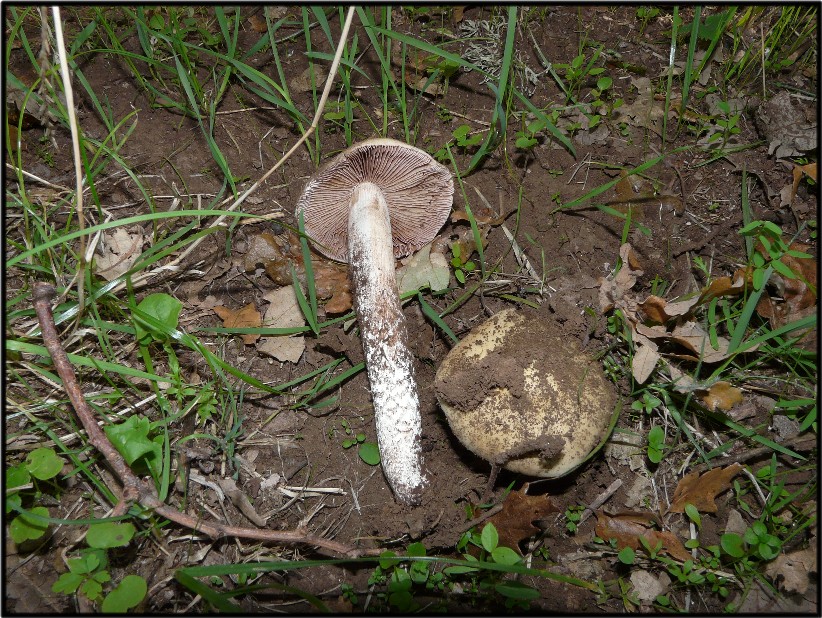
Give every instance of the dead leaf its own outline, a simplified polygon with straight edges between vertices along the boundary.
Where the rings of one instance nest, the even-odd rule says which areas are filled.
[[[532,536],[540,530],[537,526],[533,525],[533,521],[545,518],[548,514],[560,512],[547,495],[527,495],[528,483],[525,483],[520,491],[511,491],[504,501],[502,511],[489,518],[489,522],[494,524],[499,533],[499,544],[513,549],[522,554],[518,543]]]
[[[286,286],[293,284],[292,269],[300,283],[305,284],[305,273],[299,237],[288,229],[285,233],[275,235],[266,231],[251,237],[243,262],[243,266],[246,272],[251,272],[262,266],[268,275],[277,285]],[[343,313],[351,309],[353,303],[347,265],[331,261],[325,258],[317,256],[311,260],[314,277],[315,287],[318,299],[328,300],[324,307],[326,312],[334,314]]]
[[[752,273],[745,269],[738,269],[734,274],[733,278],[727,276],[718,278],[713,281],[701,291],[698,304],[704,304],[718,297],[738,295],[744,292],[746,288],[752,284]]]
[[[616,539],[616,546],[618,550],[627,546],[637,550],[643,547],[640,539],[644,538],[652,548],[662,542],[662,551],[679,560],[684,561],[691,558],[690,554],[679,539],[671,531],[658,530],[651,527],[653,522],[658,520],[650,513],[645,514],[636,512],[620,513],[610,515],[602,511],[596,511],[598,522],[594,533],[605,540]]]
[[[647,603],[652,603],[658,596],[667,592],[670,588],[671,581],[669,576],[664,571],[657,575],[643,569],[631,570],[630,580],[637,595],[640,601]]]
[[[700,475],[696,470],[682,478],[677,486],[668,512],[680,513],[684,512],[685,506],[690,503],[694,505],[701,513],[717,513],[717,507],[714,499],[721,493],[730,488],[730,480],[738,474],[744,467],[738,463],[734,463],[724,468],[715,468]]]
[[[276,289],[264,295],[264,299],[270,303],[265,315],[264,326],[274,328],[293,328],[305,325],[304,316],[299,306],[293,284]],[[305,339],[303,335],[264,336],[257,345],[258,351],[273,357],[280,361],[285,361],[294,363],[298,362],[305,349]]]
[[[631,368],[634,379],[639,384],[643,384],[655,369],[657,363],[660,359],[660,354],[655,350],[656,346],[644,345],[639,345],[633,357]]]
[[[645,314],[649,321],[658,324],[663,324],[675,317],[683,316],[689,314],[692,309],[700,303],[700,298],[696,297],[681,301],[669,302],[662,298],[652,295],[645,300],[638,304],[638,308]]]
[[[799,186],[802,176],[806,175],[815,182],[817,181],[817,162],[813,162],[805,165],[795,165],[793,169],[793,184],[791,188],[788,204],[792,204]]]
[[[616,307],[629,310],[628,315],[634,315],[635,304],[628,306],[621,302],[627,293],[635,284],[638,278],[644,273],[640,268],[639,262],[630,244],[625,242],[620,248],[619,252],[622,262],[620,269],[613,278],[605,278],[600,281],[599,299],[600,310],[604,313]]]
[[[708,391],[700,396],[707,408],[714,411],[718,408],[723,411],[727,411],[743,401],[743,392],[726,381],[718,381]]]
[[[779,328],[789,323],[816,313],[817,295],[816,285],[817,265],[815,258],[799,258],[784,254],[780,261],[798,276],[792,279],[777,272],[773,273],[770,281],[775,286],[777,295],[782,298],[764,295],[756,306],[757,314],[769,320],[772,329]],[[804,333],[795,330],[790,336],[801,336],[799,344],[806,349],[816,350],[816,327],[807,329]],[[812,247],[796,242],[789,245],[791,250],[807,253]]]
[[[717,348],[712,347],[709,335],[701,327],[698,323],[691,321],[682,324],[678,324],[674,329],[670,336],[673,340],[689,349],[699,356],[691,360],[701,360],[706,363],[712,363],[721,361],[729,356],[728,351],[730,344],[728,340],[720,336],[716,336],[717,344]]]
[[[310,92],[316,88],[320,88],[325,81],[327,75],[325,70],[319,64],[313,64],[289,81],[289,85],[293,91],[302,92]],[[313,89],[311,78],[313,70]]]
[[[213,311],[223,320],[224,327],[229,328],[259,328],[261,325],[261,316],[254,303],[250,303],[238,310],[233,310],[221,305],[213,307]],[[260,335],[253,333],[241,335],[243,342],[247,345],[253,344],[259,339]]]
[[[266,20],[258,15],[255,14],[250,16],[249,20],[248,20],[253,30],[258,33],[266,33],[268,29],[267,26]]]
[[[814,544],[805,549],[792,552],[788,554],[781,554],[766,566],[765,572],[776,583],[781,583],[781,588],[788,592],[803,594],[807,592],[812,574],[818,573],[817,550]]]
[[[400,294],[422,288],[428,288],[434,292],[443,290],[448,287],[450,279],[450,270],[448,262],[444,255],[438,252],[432,252],[432,243],[429,243],[407,259],[405,264],[396,271],[397,282]]]
[[[405,84],[413,89],[434,97],[442,95],[444,91],[444,86],[437,78],[429,82],[430,76],[426,75],[421,76],[414,73],[411,68],[407,68],[405,72]]]
[[[122,227],[118,227],[103,234],[100,246],[98,250],[99,254],[94,257],[94,264],[97,274],[108,281],[115,279],[129,270],[141,255],[145,238],[140,228],[133,227],[131,232]]]

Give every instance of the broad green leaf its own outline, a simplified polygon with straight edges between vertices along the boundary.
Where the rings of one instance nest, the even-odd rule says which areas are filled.
[[[45,533],[48,527],[48,523],[31,518],[24,513],[17,516],[9,525],[9,532],[12,539],[15,543],[19,544],[29,540],[35,540],[41,538]],[[30,509],[31,513],[45,517],[49,517],[49,510],[45,507],[37,506]]]
[[[31,479],[26,464],[19,464],[8,469],[6,473],[6,478],[5,480],[7,489],[11,488],[20,487],[29,483]]]
[[[482,546],[486,551],[491,552],[497,547],[499,538],[498,533],[494,525],[490,523],[487,523],[482,530],[481,537]]]
[[[725,553],[734,558],[742,558],[745,554],[745,550],[743,538],[739,535],[735,533],[724,533],[720,539],[720,545]]]
[[[31,475],[40,480],[47,480],[56,476],[62,470],[63,462],[53,449],[49,448],[39,448],[29,453],[26,459],[26,466]]]
[[[426,550],[425,545],[419,542],[411,543],[407,548],[407,555],[410,556],[420,557],[426,555]]]
[[[150,440],[148,436],[150,424],[147,418],[136,415],[130,417],[122,424],[104,426],[104,431],[114,446],[130,466],[140,458],[145,456],[145,462],[154,476],[160,468],[162,459],[162,446],[155,441]]]
[[[491,556],[494,562],[499,564],[512,565],[516,564],[520,562],[520,556],[511,548],[503,546],[498,546],[491,551]]]
[[[619,561],[625,564],[630,565],[634,563],[635,559],[635,550],[627,545],[626,547],[619,551],[618,556]]]
[[[128,545],[135,533],[135,528],[133,524],[127,522],[123,523],[113,522],[104,522],[90,526],[86,538],[88,545],[93,548],[106,549]]]
[[[365,442],[359,445],[358,454],[362,460],[369,465],[375,466],[380,463],[380,456],[378,446],[376,443],[370,442]]]
[[[145,579],[137,575],[127,575],[115,589],[107,595],[102,604],[101,608],[103,612],[112,613],[124,613],[138,605],[145,597],[147,593],[147,585]]]
[[[176,329],[178,324],[180,312],[182,308],[182,302],[165,293],[157,293],[147,296],[136,306],[136,310],[156,320],[169,329]],[[139,343],[147,346],[153,339],[164,340],[165,336],[145,329],[138,315],[134,315],[136,336]]]
[[[79,574],[70,572],[61,574],[59,578],[54,583],[51,588],[52,592],[67,594],[67,595],[75,593],[85,578]]]

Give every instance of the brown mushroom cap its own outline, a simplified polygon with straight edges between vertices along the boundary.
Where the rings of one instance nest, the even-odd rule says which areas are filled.
[[[560,477],[577,468],[605,436],[614,408],[615,394],[600,365],[581,351],[576,342],[563,334],[554,321],[529,319],[521,311],[509,309],[500,312],[474,329],[453,348],[441,364],[435,379],[435,392],[452,430],[463,445],[480,457],[515,472],[546,478]]]
[[[347,227],[350,199],[353,187],[362,182],[370,182],[380,187],[388,205],[395,257],[402,257],[414,252],[429,242],[446,222],[453,200],[453,181],[449,170],[420,149],[392,139],[378,138],[355,144],[332,160],[307,184],[297,204],[296,214],[303,212],[305,231],[316,243],[318,250],[331,259],[347,262]]]

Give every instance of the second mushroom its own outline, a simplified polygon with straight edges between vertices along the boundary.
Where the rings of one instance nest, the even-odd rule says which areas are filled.
[[[407,345],[407,335],[395,275],[395,259],[412,253],[431,241],[448,218],[453,198],[453,181],[449,171],[422,150],[392,139],[373,139],[352,146],[327,164],[306,186],[298,202],[296,214],[304,218],[305,231],[320,252],[332,259],[349,262],[355,302],[374,408],[377,437],[384,474],[398,501],[407,504],[419,504],[425,480],[421,458],[421,421],[412,357]]]

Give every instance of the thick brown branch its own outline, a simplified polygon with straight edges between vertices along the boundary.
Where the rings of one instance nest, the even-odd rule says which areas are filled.
[[[37,282],[33,291],[34,306],[40,325],[44,342],[71,402],[89,438],[89,442],[102,454],[123,484],[123,496],[116,508],[117,512],[126,511],[125,505],[135,501],[154,510],[156,514],[198,532],[203,533],[214,539],[232,537],[282,543],[300,543],[315,546],[326,553],[338,556],[356,557],[366,555],[377,555],[379,550],[357,549],[329,539],[321,538],[300,530],[275,530],[229,526],[217,522],[200,520],[181,512],[161,502],[151,480],[141,481],[134,473],[95,421],[95,413],[86,401],[73,368],[59,340],[52,312],[51,301],[55,293],[54,287],[47,283]]]

